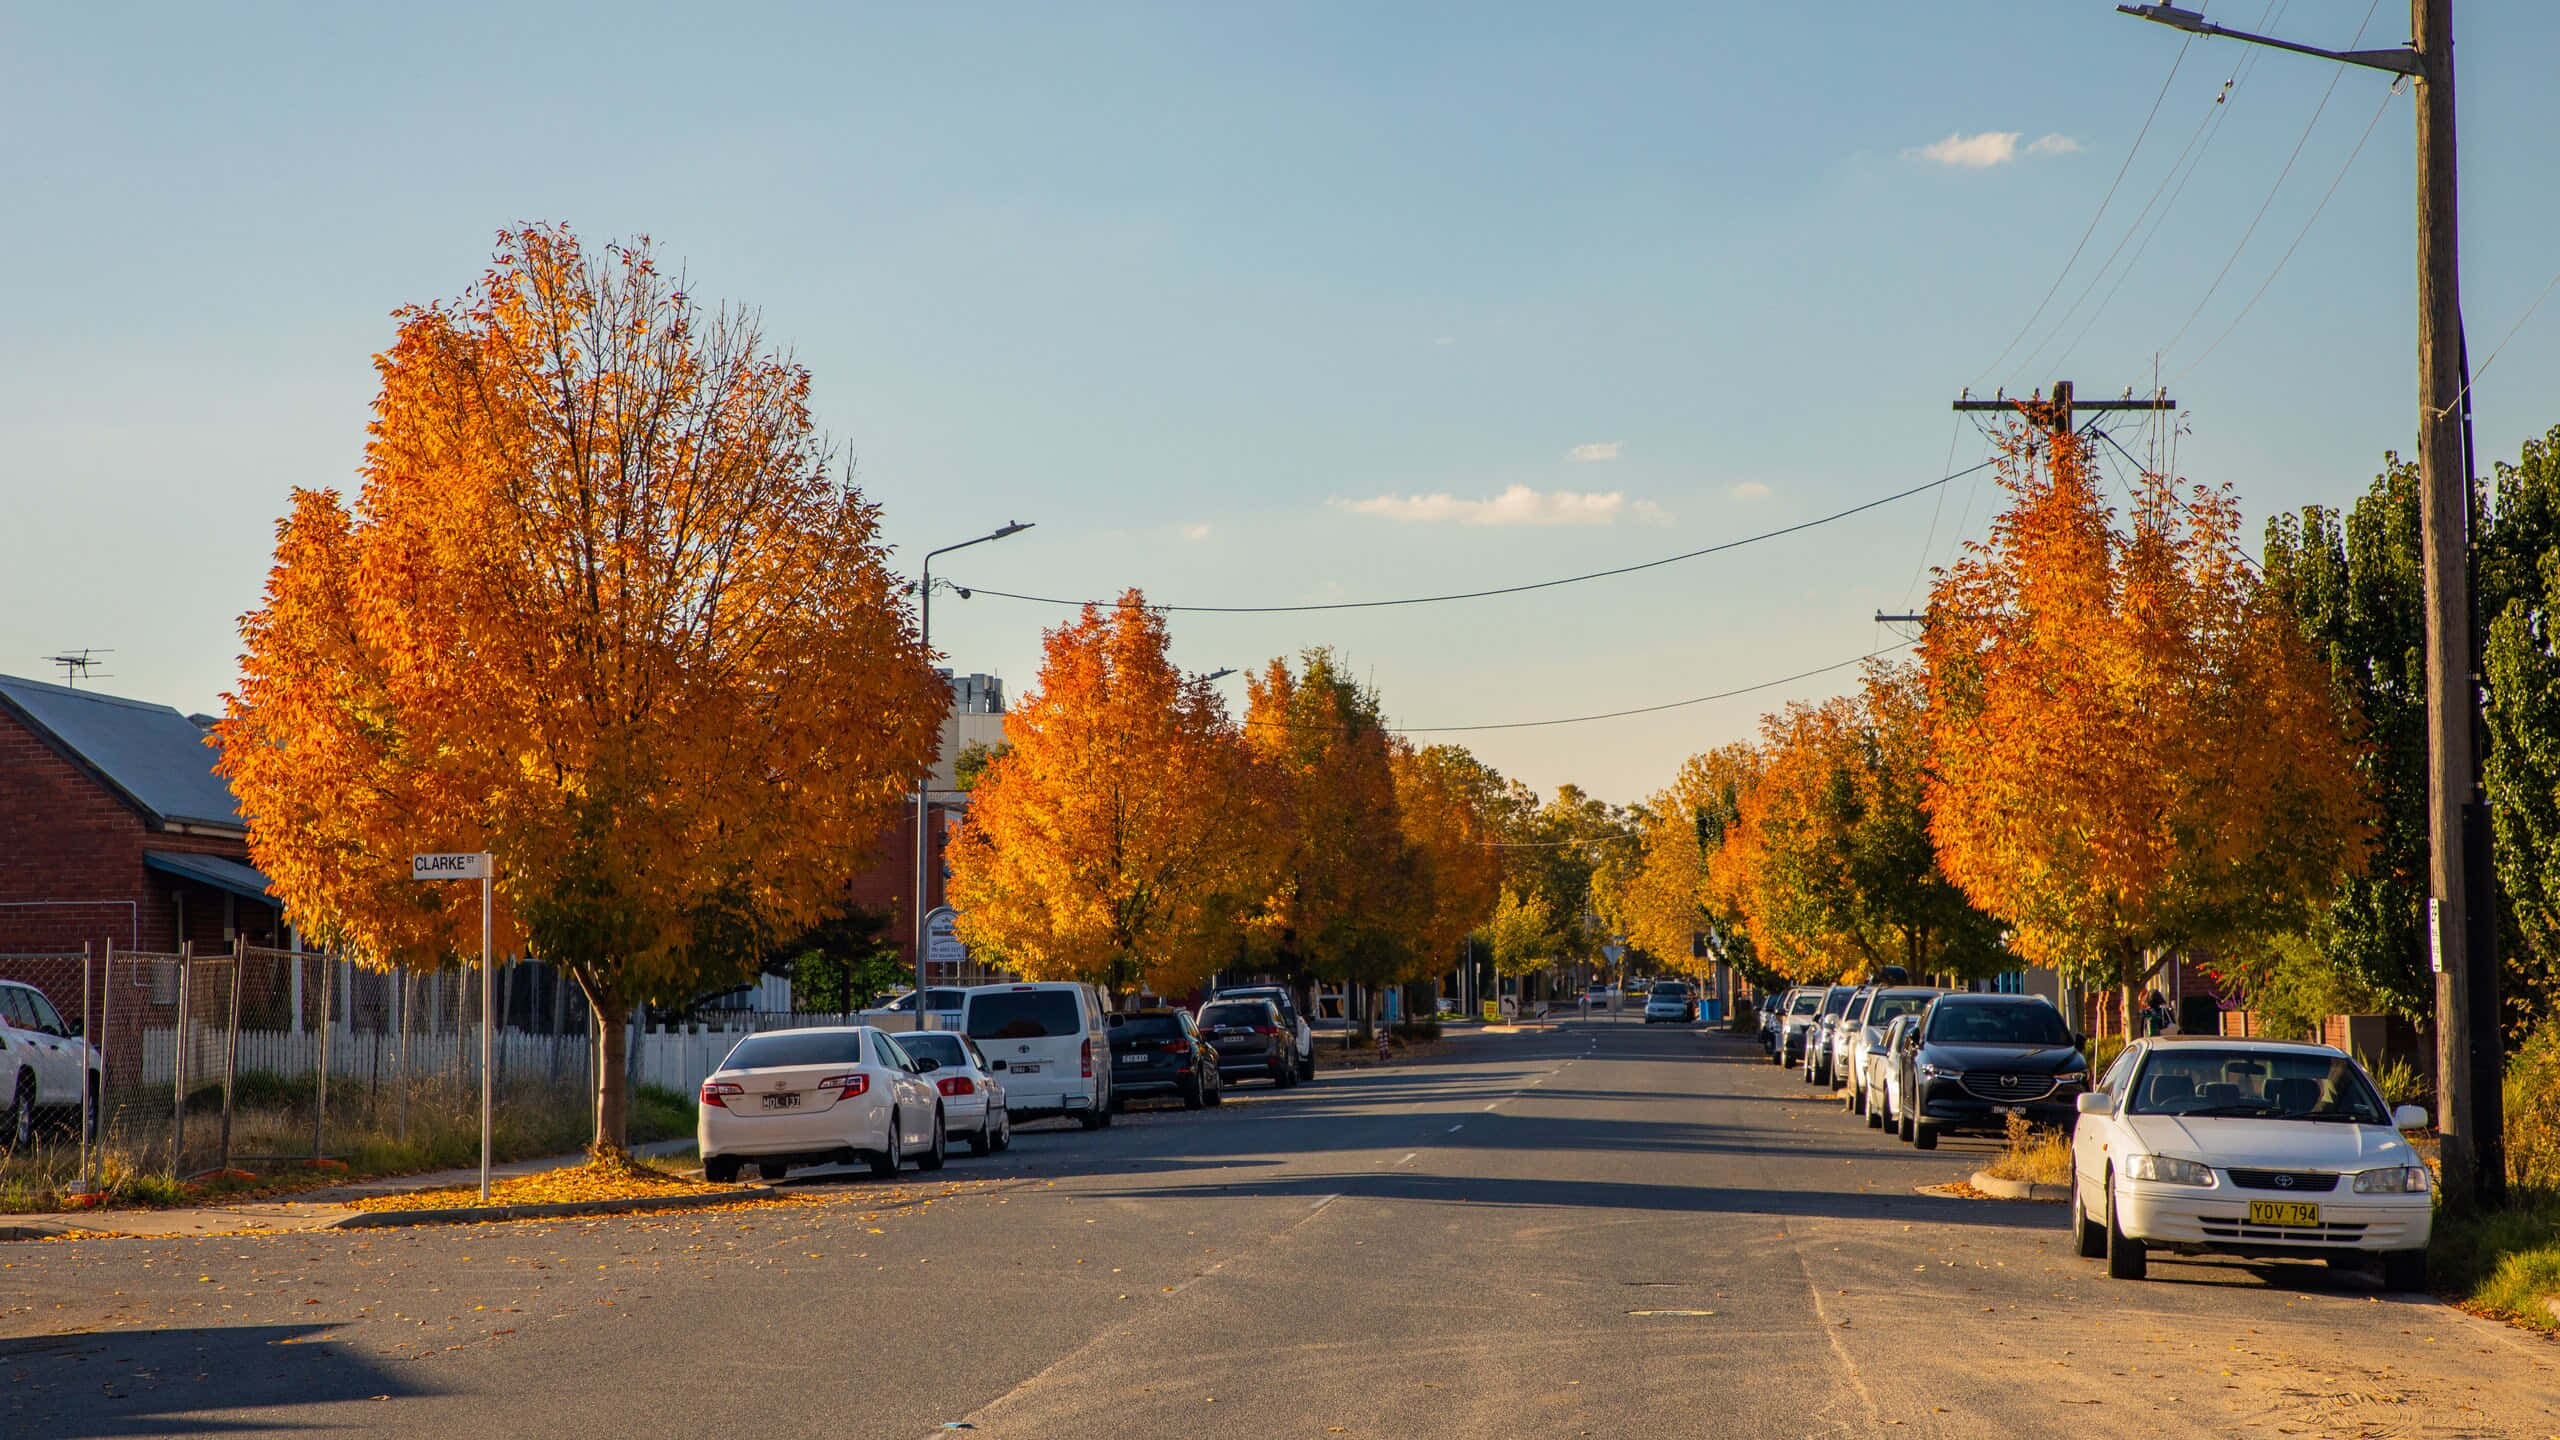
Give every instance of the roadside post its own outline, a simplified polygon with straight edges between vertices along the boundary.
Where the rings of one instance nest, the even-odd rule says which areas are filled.
[[[413,854],[412,880],[420,881],[478,879],[481,887],[481,950],[482,1008],[480,1098],[480,1202],[487,1205],[490,1191],[494,993],[491,961],[493,856],[488,852]]]

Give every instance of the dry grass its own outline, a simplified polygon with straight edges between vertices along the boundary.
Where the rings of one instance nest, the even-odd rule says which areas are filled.
[[[2023,1116],[2013,1115],[2007,1119],[2007,1146],[1984,1170],[1995,1178],[2042,1185],[2067,1186],[2072,1182],[2071,1136],[2060,1129],[2036,1130]]]

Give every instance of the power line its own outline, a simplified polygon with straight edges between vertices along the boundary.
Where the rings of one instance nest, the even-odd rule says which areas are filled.
[[[2449,413],[2460,404],[2525,324],[2539,308],[2555,287],[2560,287],[2560,273],[2555,273],[2552,279],[2526,308],[2462,388],[2445,408],[2445,413]]]
[[[1469,732],[1559,726],[1657,713],[1731,698],[1772,689],[1843,670],[1909,648],[1917,642],[1903,642],[1842,661],[1784,677],[1703,696],[1623,710],[1541,720],[1459,725],[1380,727],[1392,734]]]
[[[2275,266],[2221,334],[2201,353],[2173,377],[2173,382],[2192,372],[2216,351],[2242,323],[2292,257],[2322,214],[2377,126],[2397,89],[2386,89],[2373,115],[2320,201]]]
[[[2182,63],[2193,37],[2189,37],[2180,47],[2157,95],[2115,176],[2079,240],[2042,298],[2027,319],[1977,380],[1977,384],[1999,372],[2000,366],[2034,327],[2070,273],[2102,219],[2136,157]]]
[[[1145,608],[1159,612],[1210,613],[1295,613],[1380,608],[1461,601],[1536,591],[1629,574],[1692,560],[1824,526],[1935,489],[1991,466],[1995,461],[1986,460],[1977,465],[1830,514],[1796,524],[1644,562],[1524,584],[1471,591],[1375,600],[1274,605],[1195,605],[1148,603]],[[1108,608],[1117,602],[1022,594],[973,585],[966,587],[974,594],[1028,602],[1066,606]]]
[[[2163,354],[2173,349],[2200,316],[2249,243],[2300,156],[2346,72],[2344,68],[2333,70],[2331,79],[2276,179],[2235,247],[2177,332],[2159,350]],[[2360,43],[2381,1],[2373,0],[2349,45],[2351,49]]]

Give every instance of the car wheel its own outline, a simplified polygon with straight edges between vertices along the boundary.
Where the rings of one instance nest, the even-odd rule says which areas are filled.
[[[930,1172],[942,1170],[947,1162],[947,1133],[943,1111],[937,1106],[934,1118],[934,1131],[931,1146],[925,1154],[919,1157],[918,1168],[923,1171]]]
[[[894,1178],[902,1166],[901,1141],[901,1122],[894,1110],[889,1118],[884,1149],[875,1155],[869,1163],[871,1174],[877,1178]]]
[[[1868,1109],[1863,1090],[1853,1087],[1847,1092],[1847,1104],[1851,1114],[1866,1114]]]
[[[2425,1292],[2428,1288],[2428,1252],[2422,1249],[2384,1253],[2382,1267],[2382,1284],[2386,1290],[2408,1292]]]
[[[996,1128],[989,1146],[990,1152],[999,1153],[1009,1149],[1011,1141],[1010,1113],[1008,1108],[998,1110],[995,1123]]]
[[[1912,1143],[1916,1149],[1927,1151],[1937,1148],[1939,1137],[1938,1127],[1915,1119],[1912,1128]]]
[[[1909,1112],[1903,1111],[1898,1113],[1897,1137],[1907,1143],[1915,1141],[1914,1125],[1912,1117]]]
[[[1866,1123],[1870,1129],[1885,1129],[1885,1119],[1879,1107],[1870,1103],[1866,1108]]]
[[[1079,1114],[1079,1122],[1082,1128],[1089,1131],[1100,1129],[1109,1124],[1111,1117],[1109,1107],[1105,1105],[1087,1109]]]
[[[1189,1110],[1201,1109],[1205,1103],[1202,1082],[1196,1078],[1191,1082],[1179,1090],[1184,1107]]]
[[[2104,1227],[2104,1250],[2108,1274],[2112,1278],[2122,1280],[2143,1280],[2147,1272],[2147,1245],[2123,1234],[2118,1222],[2114,1188],[2110,1174],[2106,1198],[2106,1215]]]
[[[1297,1077],[1302,1081],[1312,1081],[1316,1072],[1316,1063],[1313,1055],[1309,1054],[1296,1060]]]
[[[2091,1218],[2084,1203],[2075,1166],[2073,1177],[2071,1203],[2077,1255],[2081,1258],[2100,1258],[2105,1255],[2107,1246],[2106,1227],[2101,1221]]]
[[[1210,1106],[1218,1106],[1223,1104],[1223,1087],[1222,1078],[1214,1071],[1204,1078],[1205,1090],[1205,1103]]]
[[[741,1171],[741,1162],[735,1157],[714,1155],[705,1159],[704,1172],[706,1181],[716,1184],[728,1184],[735,1183]]]
[[[37,1092],[33,1075],[22,1071],[17,1078],[9,1127],[10,1142],[12,1149],[25,1149],[31,1146],[34,1140],[36,1126]]]

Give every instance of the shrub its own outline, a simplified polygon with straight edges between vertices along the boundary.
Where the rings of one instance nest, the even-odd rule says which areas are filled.
[[[2382,1093],[2386,1104],[2395,1108],[2402,1105],[2422,1103],[2426,1096],[2427,1080],[2407,1058],[2392,1059],[2377,1067],[2370,1064],[2366,1067]]]
[[[2070,1132],[2058,1129],[2035,1130],[2022,1115],[2010,1115],[2007,1120],[2007,1148],[1985,1168],[1993,1177],[2045,1185],[2067,1185],[2071,1183],[2072,1157]]]
[[[697,1132],[697,1103],[695,1099],[660,1085],[642,1084],[633,1091],[629,1119],[630,1143],[639,1144],[689,1137]]]
[[[2503,1088],[2509,1178],[2513,1186],[2560,1192],[2560,1016],[2539,1023],[2509,1061]]]

